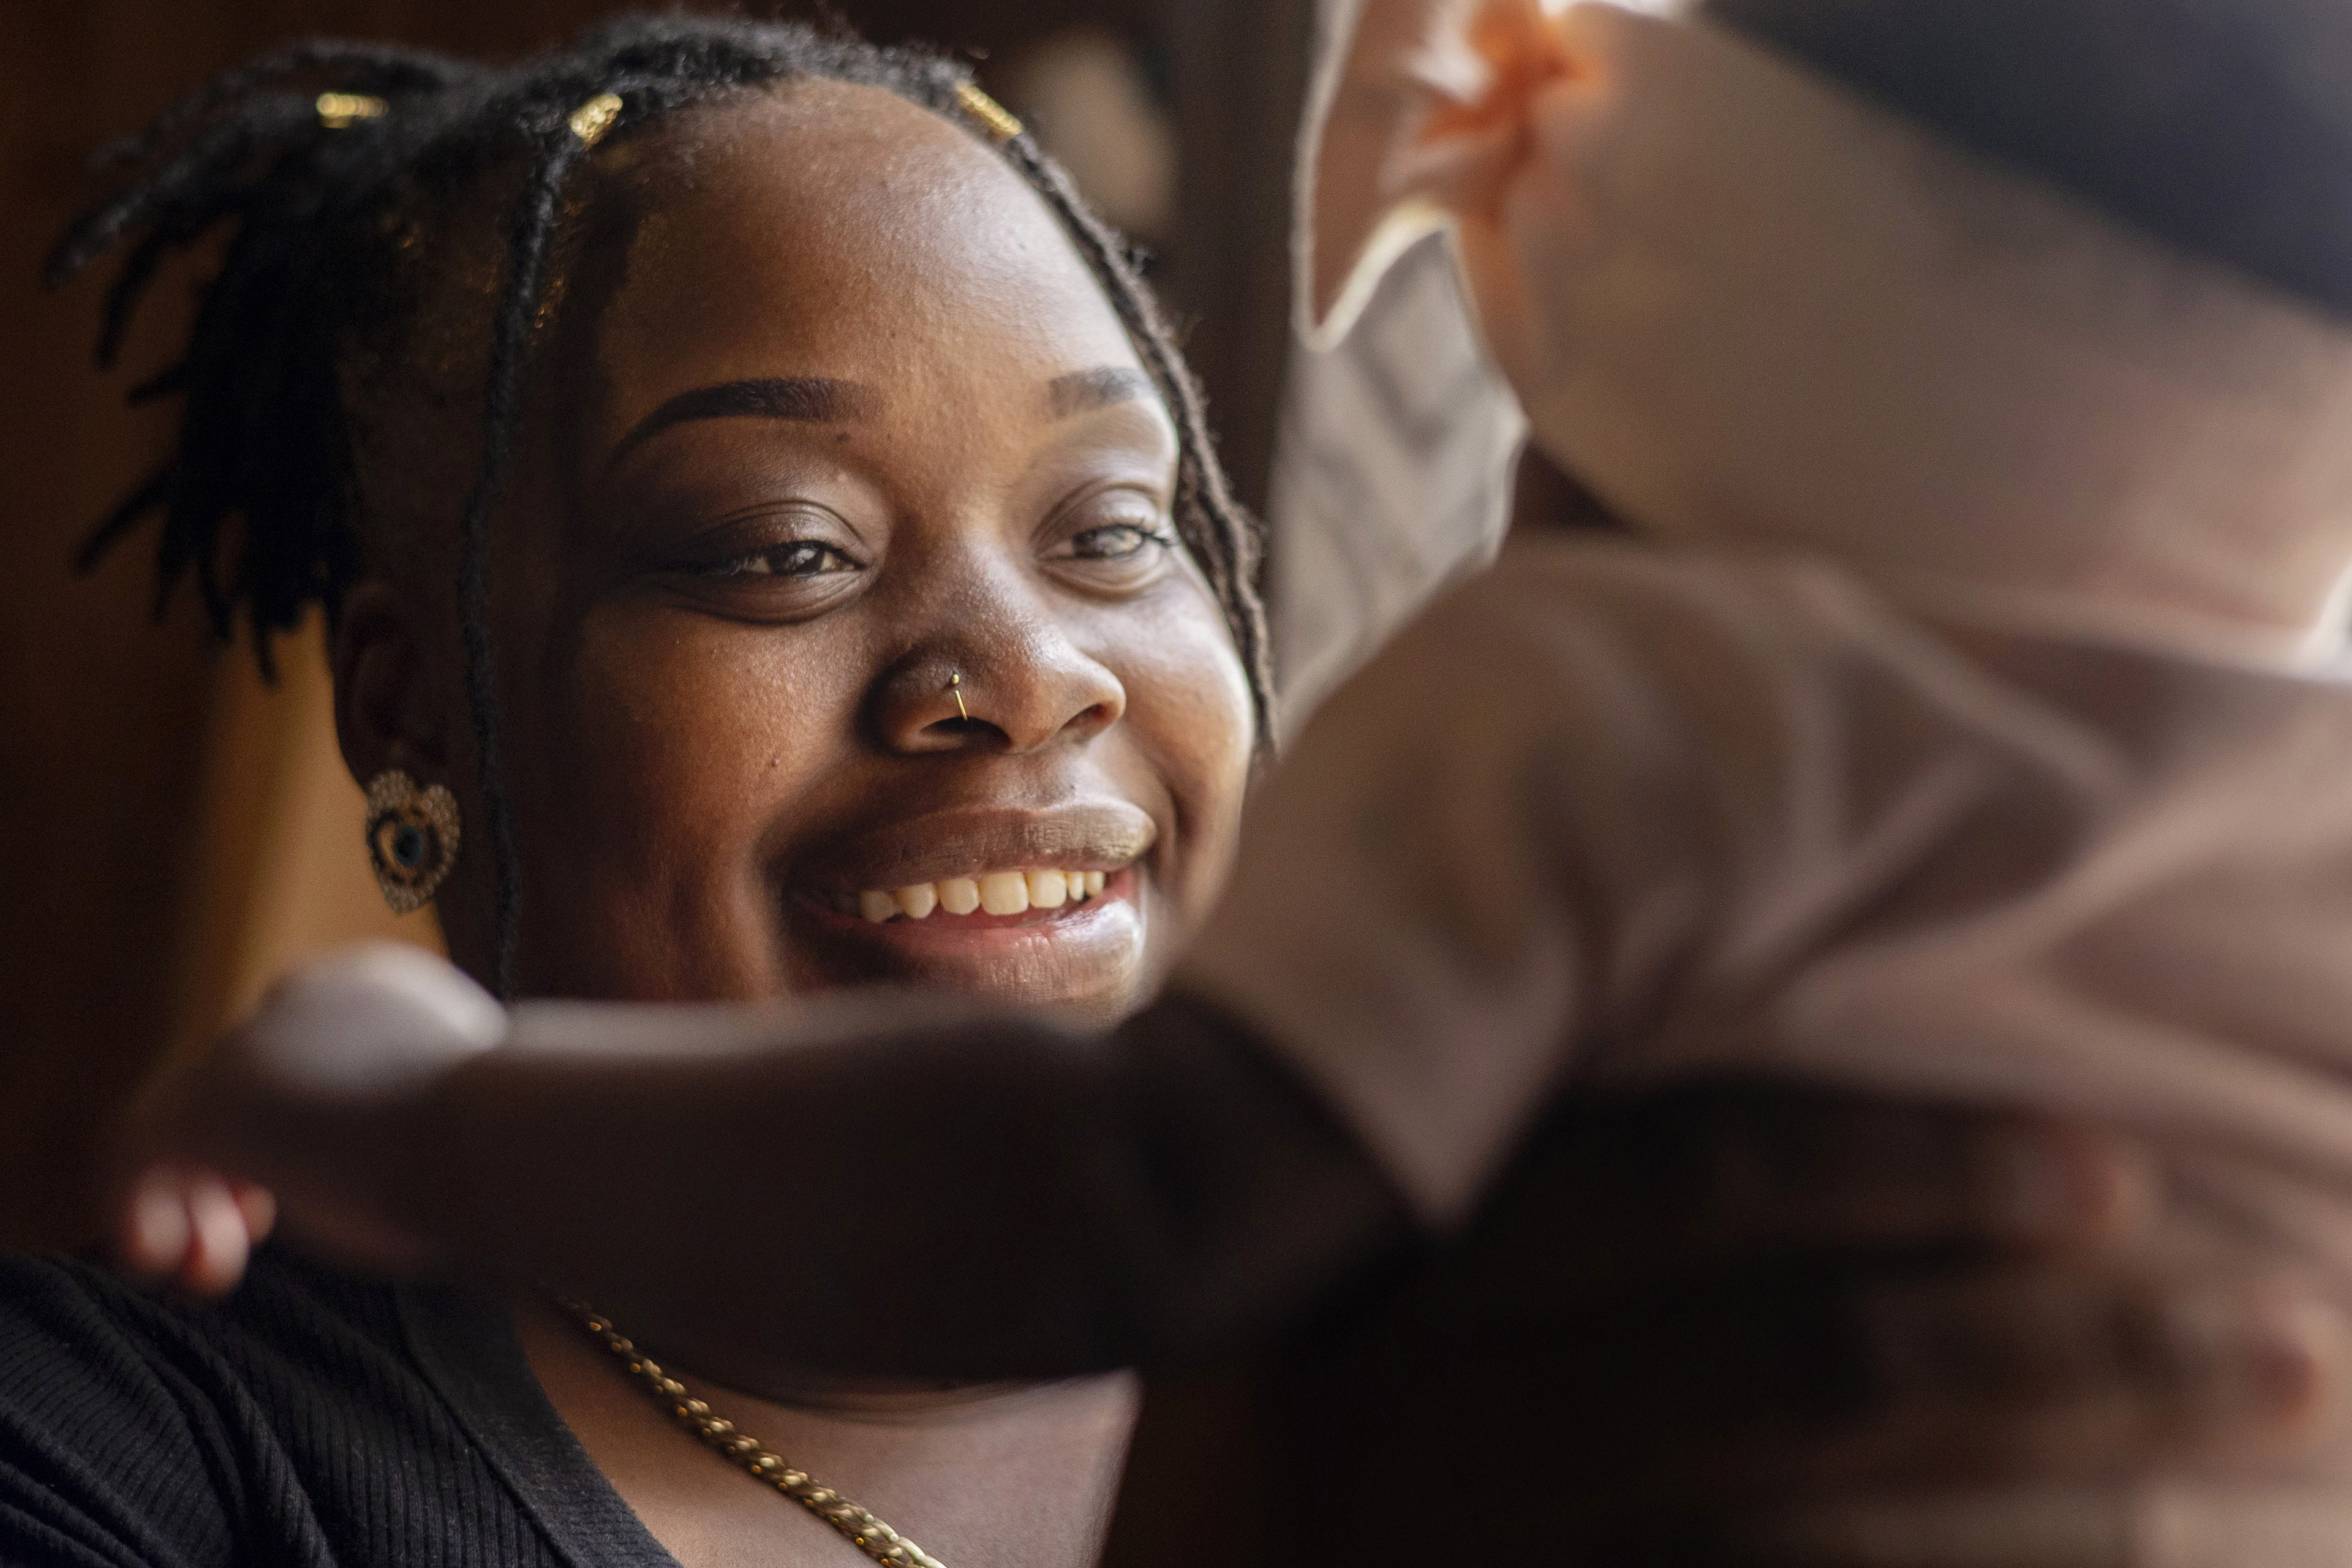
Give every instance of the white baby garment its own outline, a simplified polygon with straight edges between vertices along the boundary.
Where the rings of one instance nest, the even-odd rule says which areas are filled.
[[[2171,1184],[2164,1246],[2186,1256],[2291,1255],[2352,1296],[2352,688],[2342,672],[2189,628],[2131,625],[1975,591],[1876,588],[1817,557],[1612,542],[1514,543],[1494,572],[1450,595],[1328,702],[1251,810],[1234,884],[1177,982],[1249,1022],[1337,1106],[1433,1228],[1465,1217],[1533,1120],[1560,1094],[1759,1070],[1880,1091],[2080,1111],[2147,1137]],[[2352,1447],[2257,1490],[2210,1476],[2111,1499],[2003,1493],[1869,1516],[1877,1563],[2072,1563],[2086,1529],[2133,1566],[2352,1564]]]

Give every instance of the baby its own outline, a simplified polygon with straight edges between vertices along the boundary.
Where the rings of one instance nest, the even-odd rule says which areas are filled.
[[[1487,342],[1544,450],[1628,521],[1631,540],[1526,542],[1417,623],[1319,712],[1253,806],[1234,885],[1163,1001],[1101,1047],[933,1001],[843,997],[782,1014],[491,1005],[425,961],[367,957],[299,981],[205,1069],[157,1100],[154,1145],[271,1183],[320,1231],[379,1262],[453,1250],[498,1258],[713,1343],[768,1330],[801,1358],[865,1370],[1066,1372],[1244,1334],[1394,1241],[1463,1223],[1544,1108],[1583,1089],[1761,1068],[1887,1090],[2088,1111],[2147,1135],[2178,1199],[2164,1244],[2192,1258],[2283,1245],[2352,1291],[2352,691],[2341,665],[2352,509],[2352,10],[2279,0],[1720,0],[1691,15],[1421,3],[1370,5],[1329,107],[1305,270],[1319,331],[1339,331],[1400,239],[1448,225]],[[2132,1501],[2115,1562],[2285,1565],[2352,1561],[2352,1444],[2285,1474],[2184,1476]],[[1822,1551],[1884,1563],[2063,1560],[2068,1499],[1990,1492],[1851,1509],[1811,1521]],[[151,1185],[140,1256],[215,1274],[194,1232]]]

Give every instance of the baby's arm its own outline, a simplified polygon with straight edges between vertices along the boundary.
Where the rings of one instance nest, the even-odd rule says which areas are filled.
[[[649,1337],[839,1372],[992,1376],[1062,1374],[1198,1354],[1229,1335],[1276,1322],[1408,1241],[1403,1212],[1371,1163],[1327,1113],[1235,1029],[1199,1005],[1166,1000],[1101,1040],[929,997],[849,994],[785,1009],[526,1004],[497,1045],[494,1004],[437,960],[379,948],[298,977],[208,1064],[168,1089],[147,1120],[173,1156],[247,1174],[277,1188],[291,1228],[352,1262],[407,1271],[437,1260],[476,1263],[585,1298]]]
[[[735,1014],[709,1057],[680,1059],[676,1017],[643,1013],[643,1045],[607,1063],[529,1049],[535,1027],[577,1041],[560,1016],[520,1015],[521,1050],[485,1058],[452,1080],[455,1120],[478,1192],[496,1194],[498,1215],[450,1219],[468,1252],[561,1281],[629,1316],[729,1346],[767,1345],[802,1363],[863,1371],[1045,1375],[1181,1357],[1293,1311],[1407,1238],[1402,1211],[1372,1164],[1327,1112],[1238,1031],[1204,1008],[1170,998],[1099,1040],[916,997],[843,998],[793,1024],[793,1039],[741,1040]],[[565,1149],[599,1149],[584,1194]]]

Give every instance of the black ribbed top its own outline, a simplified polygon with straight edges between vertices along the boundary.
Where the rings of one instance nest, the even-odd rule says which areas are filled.
[[[538,1386],[501,1304],[461,1291],[356,1284],[267,1248],[236,1297],[218,1308],[165,1302],[126,1287],[100,1269],[73,1260],[0,1258],[0,1565],[72,1568],[382,1565],[521,1568],[677,1568],[583,1453]]]
[[[2336,313],[2352,315],[2352,6],[2342,0],[1705,0],[1704,14],[1790,55],[1976,153],[2056,184],[2116,217],[2189,252],[2233,266]]]

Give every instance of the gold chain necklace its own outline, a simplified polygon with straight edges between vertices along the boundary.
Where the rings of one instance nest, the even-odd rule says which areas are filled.
[[[940,1562],[864,1508],[822,1484],[711,1410],[707,1403],[690,1395],[687,1386],[643,1354],[605,1317],[578,1302],[565,1302],[565,1307],[603,1347],[684,1426],[725,1458],[818,1517],[876,1563],[889,1568],[946,1568]]]

